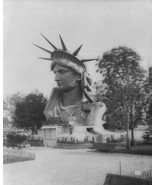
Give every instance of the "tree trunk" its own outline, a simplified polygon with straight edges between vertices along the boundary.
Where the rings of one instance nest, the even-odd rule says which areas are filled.
[[[35,133],[35,128],[32,128],[32,135],[36,134]]]
[[[130,119],[130,115],[131,114],[127,113],[127,149],[129,150],[130,149],[130,145],[129,132],[129,127]]]
[[[135,141],[134,140],[134,127],[132,117],[132,97],[131,100],[131,111],[130,109],[131,114],[129,115],[131,115],[130,119],[131,129],[131,146],[134,146]]]
[[[131,149],[130,148],[130,145],[129,132],[130,118],[130,113],[129,109],[126,104],[124,95],[123,94],[122,92],[123,103],[125,112],[127,116],[127,126],[126,127],[127,131],[126,129],[127,133],[127,150]]]
[[[131,146],[134,146],[135,142],[134,137],[134,127],[132,125],[131,130]]]

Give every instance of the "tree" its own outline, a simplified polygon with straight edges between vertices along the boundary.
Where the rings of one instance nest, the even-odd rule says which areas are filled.
[[[144,93],[146,94],[145,99],[145,107],[146,117],[146,121],[148,125],[152,126],[152,67],[150,67],[149,70],[149,78],[147,78],[145,82],[143,87],[144,89]]]
[[[102,58],[99,59],[97,64],[98,68],[97,72],[101,74],[102,78],[102,83],[105,87],[104,94],[103,96],[105,96],[111,100],[112,104],[112,108],[111,108],[114,120],[120,120],[121,115],[125,115],[123,123],[127,122],[126,126],[127,132],[127,138],[129,134],[129,125],[132,131],[132,142],[134,142],[134,138],[133,131],[136,123],[142,119],[143,99],[144,94],[142,93],[142,89],[145,77],[145,71],[140,67],[139,62],[141,61],[141,57],[133,50],[129,48],[125,47],[119,47],[111,50],[103,54]],[[129,139],[127,139],[127,145],[128,149],[130,146]],[[118,116],[118,111],[120,115]]]
[[[31,93],[24,97],[21,101],[17,102],[13,118],[14,119],[14,123],[16,127],[21,128],[33,130],[32,131],[34,134],[36,130],[37,129],[41,128],[43,120],[44,122],[45,120],[45,116],[43,115],[43,111],[47,102],[47,100],[43,95],[43,94],[38,92],[38,91],[33,92],[35,93]]]
[[[13,124],[13,120],[12,119],[14,115],[15,108],[17,103],[21,101],[23,99],[24,95],[18,92],[10,96],[6,96],[3,101],[3,126],[7,126],[5,125],[10,124],[12,125]]]

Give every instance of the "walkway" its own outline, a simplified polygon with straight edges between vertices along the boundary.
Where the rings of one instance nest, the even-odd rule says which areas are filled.
[[[119,160],[122,164],[122,174],[127,174],[135,170],[151,169],[151,156],[132,155],[126,154],[118,154],[106,153],[92,152],[87,149],[71,150],[63,149],[41,148],[31,148],[26,150],[30,152],[34,152],[36,156],[36,159],[32,161],[21,162],[8,164],[4,164],[4,185],[102,185],[104,182],[107,173],[112,173],[119,174],[120,169],[119,168]]]

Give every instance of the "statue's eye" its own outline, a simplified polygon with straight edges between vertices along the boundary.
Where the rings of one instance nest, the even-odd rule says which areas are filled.
[[[66,70],[59,70],[58,72],[61,74],[65,74],[69,72]]]

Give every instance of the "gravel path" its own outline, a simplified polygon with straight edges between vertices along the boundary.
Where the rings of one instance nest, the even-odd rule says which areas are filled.
[[[152,160],[151,156],[132,155],[124,154],[101,153],[97,152],[92,152],[87,149],[69,150],[63,149],[41,148],[29,148],[31,149],[25,149],[36,154],[36,159],[32,161],[28,161],[8,164],[5,164],[3,168],[3,185],[103,185],[105,178],[107,173],[112,173],[119,174],[119,161],[121,161],[122,167],[122,174],[127,174],[135,170],[152,169],[151,164]]]

